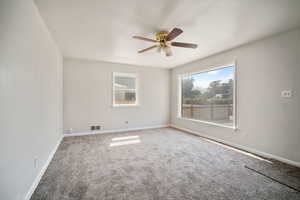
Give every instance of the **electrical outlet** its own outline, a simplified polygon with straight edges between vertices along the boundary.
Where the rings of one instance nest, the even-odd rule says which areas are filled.
[[[91,131],[95,130],[95,126],[90,126],[90,130],[93,130]]]
[[[100,127],[102,126],[99,125],[95,126],[96,131],[97,130],[100,130],[102,128]]]
[[[290,90],[284,90],[282,91],[281,92],[281,97],[284,98],[292,98],[292,91]]]

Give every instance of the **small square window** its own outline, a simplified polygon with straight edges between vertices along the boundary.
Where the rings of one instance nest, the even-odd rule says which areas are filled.
[[[114,72],[113,75],[113,106],[133,106],[138,104],[137,101],[137,75],[132,73],[120,73]]]

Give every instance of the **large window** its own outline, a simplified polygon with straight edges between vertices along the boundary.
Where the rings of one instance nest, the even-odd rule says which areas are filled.
[[[138,104],[137,99],[137,76],[136,74],[126,73],[118,73],[114,72],[113,75],[113,105],[116,106],[133,106]]]
[[[234,105],[235,101],[235,79],[235,65],[231,65],[213,70],[187,75],[181,76],[181,117],[184,118],[202,121],[203,122],[207,122],[215,124],[219,124],[230,127],[235,127],[235,109]]]

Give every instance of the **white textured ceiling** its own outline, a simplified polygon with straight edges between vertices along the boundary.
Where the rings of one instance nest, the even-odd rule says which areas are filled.
[[[35,0],[36,5],[65,57],[70,57],[146,66],[163,67],[168,68],[176,66],[255,40],[296,27],[300,25],[300,0]],[[198,43],[197,50],[173,47],[173,57],[166,57],[153,50],[137,55],[137,51],[152,45],[154,43],[132,39],[133,35],[145,36],[153,39],[155,32],[163,30],[170,30],[174,27],[182,28],[184,32],[175,41]]]

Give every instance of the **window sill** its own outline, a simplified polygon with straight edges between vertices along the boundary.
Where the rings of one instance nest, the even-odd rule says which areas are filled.
[[[229,126],[225,125],[212,122],[204,121],[200,120],[192,119],[181,117],[177,117],[177,119],[182,120],[183,120],[199,123],[206,124],[215,126],[219,127],[232,129],[232,130],[236,131],[239,129],[235,126]]]

